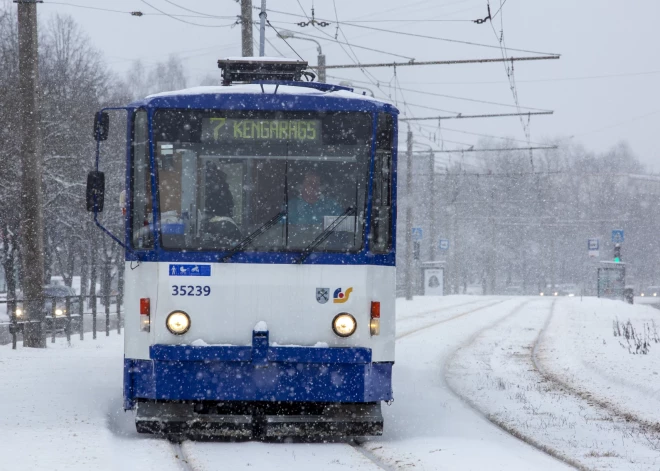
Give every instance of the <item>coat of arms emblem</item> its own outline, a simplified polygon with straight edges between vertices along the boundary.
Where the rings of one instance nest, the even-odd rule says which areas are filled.
[[[329,288],[316,288],[316,298],[317,302],[321,304],[325,304],[329,299]]]

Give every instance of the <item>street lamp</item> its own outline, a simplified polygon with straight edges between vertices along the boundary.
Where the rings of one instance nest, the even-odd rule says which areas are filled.
[[[322,52],[322,49],[320,43],[314,39],[296,36],[293,31],[286,30],[282,30],[278,33],[281,38],[286,39],[295,39],[311,41],[316,43],[318,55],[317,59],[318,73],[318,81],[321,83],[326,83],[326,70],[325,66],[326,64],[325,56]]]

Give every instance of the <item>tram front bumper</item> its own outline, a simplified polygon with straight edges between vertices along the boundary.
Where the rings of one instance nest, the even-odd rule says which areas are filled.
[[[139,431],[172,435],[180,429],[199,436],[261,437],[376,435],[382,434],[383,420],[380,411],[380,401],[392,400],[391,378],[392,362],[372,362],[371,348],[278,347],[269,345],[268,332],[253,332],[253,346],[212,346],[156,345],[150,347],[150,360],[125,359],[124,386],[125,409],[133,409],[137,403],[137,423]]]
[[[125,359],[124,372],[124,396],[126,409],[132,409],[138,400],[183,401],[261,401],[329,403],[366,403],[392,400],[391,381],[392,362],[372,362],[371,349],[358,347],[344,348],[291,347],[269,346],[267,332],[253,332],[253,346],[216,346],[154,345],[150,347],[150,360]]]

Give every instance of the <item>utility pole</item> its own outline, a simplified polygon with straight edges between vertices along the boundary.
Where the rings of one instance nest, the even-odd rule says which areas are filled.
[[[259,56],[262,57],[265,55],[265,26],[267,17],[266,6],[266,0],[261,0],[261,10],[259,15],[260,19],[260,31],[259,52]]]
[[[43,226],[41,184],[40,125],[37,106],[38,88],[38,61],[37,4],[40,0],[14,0],[18,5],[19,87],[21,103],[20,111],[22,180],[21,196],[22,208],[22,251],[24,266],[23,289],[28,320],[24,332],[24,343],[25,347],[46,348],[46,339],[43,330],[43,323],[45,316],[43,299],[44,267]]]
[[[413,176],[413,134],[409,126],[407,136],[406,186],[407,205],[406,203],[406,253],[405,286],[406,300],[413,300],[413,249],[412,232],[413,222],[412,217],[414,200],[413,202],[412,178]]]
[[[253,56],[253,35],[252,12],[252,0],[241,0],[241,21],[242,43],[242,57],[249,57]]]
[[[318,69],[318,82],[322,83],[326,83],[326,60],[325,56],[322,52],[320,45],[319,44],[318,51],[317,61]]]
[[[435,161],[435,156],[433,151],[431,148],[429,159],[429,187],[431,199],[430,204],[430,231],[429,238],[431,246],[431,261],[437,261],[437,250],[439,242],[438,238],[437,215],[437,208],[436,201],[437,197],[436,192]]]

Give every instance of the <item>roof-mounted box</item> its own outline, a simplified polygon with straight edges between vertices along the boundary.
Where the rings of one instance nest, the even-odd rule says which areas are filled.
[[[262,80],[300,81],[304,72],[308,67],[307,61],[300,61],[289,59],[257,57],[243,57],[241,58],[230,58],[218,60],[218,66],[221,70],[224,84],[228,85],[233,82],[250,82]]]

